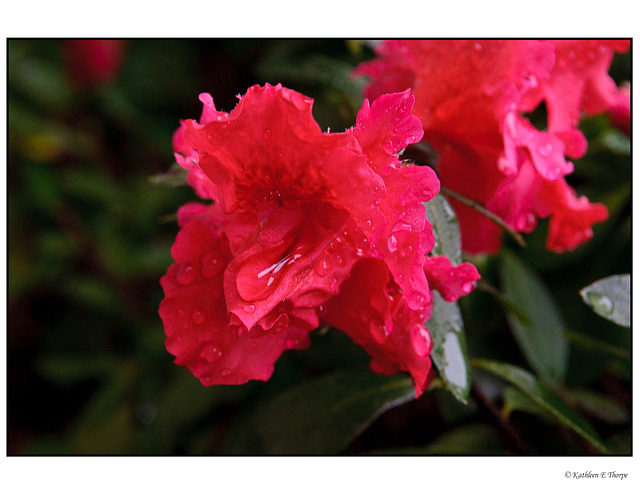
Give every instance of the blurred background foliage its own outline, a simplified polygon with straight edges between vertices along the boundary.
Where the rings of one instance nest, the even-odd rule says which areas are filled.
[[[547,226],[543,221],[522,248],[507,237],[503,254],[473,258],[484,278],[476,291],[460,301],[472,374],[471,394],[463,404],[439,382],[416,401],[408,376],[380,377],[367,371],[368,356],[341,333],[328,328],[314,332],[310,350],[284,353],[271,380],[234,387],[204,387],[184,368],[176,366],[164,346],[164,333],[157,309],[163,294],[158,281],[171,263],[170,249],[177,232],[175,213],[180,204],[198,199],[189,187],[163,187],[151,178],[167,171],[173,162],[171,138],[181,118],[200,117],[199,92],[211,92],[218,109],[230,111],[251,84],[280,83],[315,99],[314,114],[321,128],[339,132],[353,125],[362,100],[362,82],[349,77],[355,65],[373,56],[368,43],[331,39],[320,40],[230,39],[208,40],[129,40],[122,44],[122,65],[112,79],[86,82],[74,78],[74,63],[63,40],[8,40],[8,171],[7,425],[9,454],[263,454],[267,453],[539,454],[571,455],[603,452],[630,453],[631,363],[630,331],[594,313],[581,299],[579,290],[601,278],[631,272],[631,184],[629,140],[601,116],[584,120],[581,127],[591,144],[587,156],[575,162],[576,172],[567,178],[578,191],[609,206],[610,220],[595,227],[595,238],[571,253],[559,255],[544,250]],[[617,83],[630,78],[630,55],[616,56],[611,72]],[[528,383],[521,382],[511,368],[496,369],[495,362],[508,363],[532,374]],[[561,322],[549,333],[545,321]]]

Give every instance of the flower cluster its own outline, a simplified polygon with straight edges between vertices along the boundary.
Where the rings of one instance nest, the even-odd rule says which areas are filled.
[[[370,98],[390,92],[412,88],[416,99],[415,113],[422,121],[426,140],[437,152],[437,173],[444,186],[478,202],[503,219],[513,230],[530,233],[536,226],[538,218],[551,218],[546,247],[555,252],[570,250],[592,237],[592,226],[608,217],[607,207],[578,196],[564,178],[573,171],[573,164],[565,158],[577,159],[585,154],[588,142],[577,126],[582,112],[588,115],[608,112],[615,124],[628,133],[630,117],[630,92],[628,87],[618,88],[608,74],[614,52],[626,52],[631,41],[579,40],[542,41],[532,40],[449,40],[412,41],[394,40],[380,43],[375,48],[378,57],[357,67],[355,74],[371,78],[365,93]],[[453,201],[460,223],[463,249],[469,252],[496,252],[501,246],[500,228],[479,212]],[[523,114],[534,110],[544,103],[548,117],[546,131],[538,130]]]
[[[344,331],[370,354],[372,371],[389,374],[407,370],[415,380],[416,395],[420,395],[429,383],[431,337],[424,323],[431,317],[433,288],[450,302],[470,292],[480,275],[469,262],[453,267],[446,257],[429,257],[435,238],[423,204],[438,194],[440,183],[431,167],[402,163],[397,156],[408,145],[422,140],[423,132],[419,119],[411,114],[414,98],[411,90],[379,96],[372,104],[365,100],[354,127],[340,133],[322,132],[312,116],[312,100],[285,87],[268,85],[251,87],[229,114],[216,109],[211,95],[202,94],[203,111],[200,120],[184,120],[172,139],[177,162],[188,171],[188,181],[201,198],[212,202],[186,204],[178,211],[179,232],[171,253],[175,261],[161,281],[166,296],[159,307],[167,336],[166,345],[178,364],[186,366],[204,384],[240,384],[252,379],[267,380],[284,350],[307,348],[311,330],[327,324]]]

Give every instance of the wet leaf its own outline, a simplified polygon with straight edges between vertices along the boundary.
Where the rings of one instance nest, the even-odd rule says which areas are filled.
[[[564,324],[553,300],[550,294],[540,278],[514,255],[506,251],[502,255],[501,275],[505,295],[520,308],[521,312],[507,311],[508,322],[515,339],[530,366],[542,380],[551,383],[561,383],[565,377],[568,357],[568,346],[564,336]],[[518,315],[524,314],[526,319]]]
[[[449,303],[444,301],[439,294],[434,293],[433,313],[428,325],[433,341],[432,359],[445,385],[459,401],[466,403],[470,388],[469,369],[464,328],[461,312],[457,303]],[[440,194],[424,204],[427,211],[426,215],[432,225],[435,238],[435,244],[431,254],[435,256],[446,255],[454,266],[462,262],[459,225],[454,211],[444,196]]]
[[[428,327],[433,339],[433,349],[431,357],[447,389],[461,402],[466,404],[470,388],[469,367],[465,335],[463,329],[463,322],[461,313],[457,303],[449,303],[443,300],[438,293],[434,293],[433,312],[432,316],[428,323]]]
[[[459,227],[457,218],[452,207],[442,194],[439,194],[428,202],[424,203],[427,211],[426,215],[433,227],[435,239],[435,244],[431,254],[435,256],[445,255],[451,261],[452,265],[457,265],[461,263],[462,259]]]
[[[500,377],[516,387],[537,405],[554,417],[557,422],[569,428],[586,440],[598,450],[603,453],[608,453],[606,448],[591,425],[580,415],[565,404],[548,388],[539,381],[530,373],[520,368],[510,364],[484,360],[473,360],[472,365],[490,372]]]
[[[385,411],[413,399],[415,390],[409,377],[400,375],[391,377],[374,374],[364,367],[328,373],[286,391],[260,406],[253,416],[253,424],[257,425],[258,433],[268,454],[309,454],[318,455],[339,453]]]
[[[581,290],[580,293],[585,303],[591,307],[595,313],[621,326],[630,327],[630,274],[624,274],[622,275],[616,275],[599,280]]]

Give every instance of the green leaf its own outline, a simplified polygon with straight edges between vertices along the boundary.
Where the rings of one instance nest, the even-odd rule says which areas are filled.
[[[507,450],[502,444],[496,431],[486,424],[467,424],[459,427],[442,435],[426,446],[418,447],[391,449],[386,449],[374,452],[375,454],[384,455],[491,455],[508,454]]]
[[[578,389],[570,392],[571,399],[576,403],[579,408],[598,419],[609,424],[623,424],[629,421],[630,415],[628,411],[608,397],[597,392],[587,389]]]
[[[431,357],[445,385],[459,401],[466,404],[471,384],[468,357],[462,317],[458,304],[453,302],[449,303],[443,300],[439,294],[433,292],[433,313],[428,325],[433,341],[433,349]]]
[[[630,328],[630,275],[627,274],[611,276],[597,281],[581,290],[580,293],[585,303],[591,307],[595,313],[621,326]]]
[[[470,388],[469,368],[465,337],[461,312],[457,303],[446,303],[439,294],[434,293],[433,313],[428,325],[433,341],[432,359],[445,385],[459,401],[466,404]],[[438,195],[425,204],[427,217],[432,225],[435,238],[435,245],[430,254],[436,256],[446,256],[454,266],[462,262],[459,225],[454,211],[443,195]]]
[[[169,187],[178,187],[187,185],[187,170],[183,169],[179,164],[174,163],[167,172],[156,174],[149,177],[149,181],[154,184]]]
[[[569,428],[586,440],[603,454],[608,452],[595,431],[585,419],[566,405],[549,389],[540,382],[530,373],[518,367],[505,363],[483,360],[473,360],[472,365],[488,371],[500,377],[515,386],[537,405],[552,415],[557,422]]]
[[[460,234],[457,218],[452,207],[442,194],[438,194],[428,202],[423,203],[426,208],[426,216],[432,225],[435,238],[435,244],[432,250],[431,254],[435,256],[446,256],[451,261],[452,265],[459,265],[462,261]]]
[[[522,318],[519,313],[507,309],[507,318],[514,337],[530,366],[542,380],[555,384],[561,383],[566,373],[568,354],[568,346],[564,336],[564,324],[551,296],[540,278],[514,255],[505,251],[502,258],[501,273],[505,295],[518,306],[526,318]]]
[[[630,348],[626,347],[626,348],[616,346],[577,332],[569,331],[565,331],[565,338],[573,345],[587,351],[603,354],[608,354],[613,357],[628,360],[630,360],[631,356]]]
[[[411,400],[416,393],[409,377],[400,375],[391,377],[374,374],[365,367],[329,373],[291,388],[260,406],[255,412],[253,424],[257,425],[258,433],[268,454],[312,454],[317,455],[338,453],[345,448],[379,416],[386,410]]]
[[[518,411],[525,412],[537,415],[551,422],[555,422],[555,418],[544,409],[517,388],[511,387],[506,387],[503,393],[503,399],[504,403],[502,411],[504,416],[508,418],[513,411]]]

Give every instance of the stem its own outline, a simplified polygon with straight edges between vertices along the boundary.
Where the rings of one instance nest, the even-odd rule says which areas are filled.
[[[498,216],[477,202],[463,196],[456,192],[444,187],[441,187],[441,192],[465,205],[474,209],[487,217],[511,235],[521,247],[526,247],[526,244],[522,236],[508,225]]]
[[[527,443],[523,440],[513,426],[506,420],[497,407],[479,388],[475,383],[472,383],[470,392],[472,397],[485,409],[495,421],[498,428],[511,442],[516,452],[526,455],[533,455],[534,453]]]

